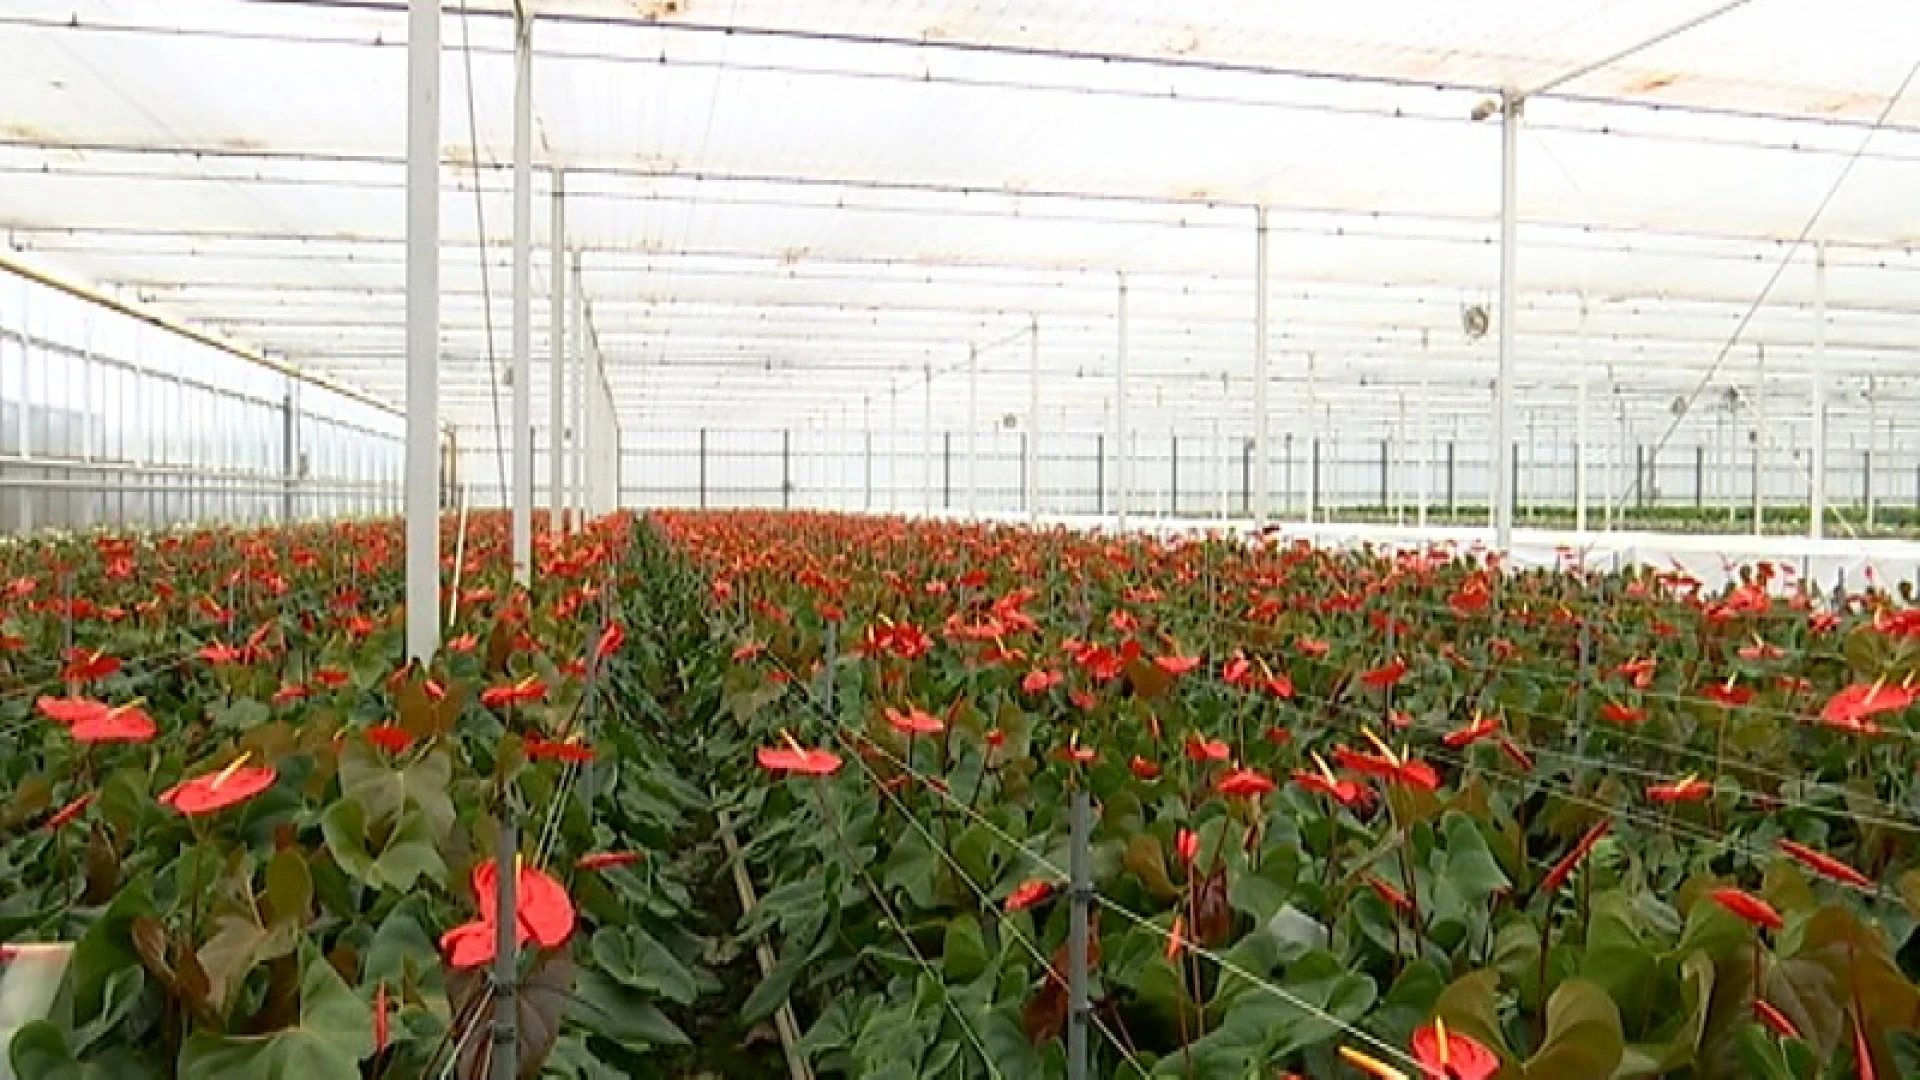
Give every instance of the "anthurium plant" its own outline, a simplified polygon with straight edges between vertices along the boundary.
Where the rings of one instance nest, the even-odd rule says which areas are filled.
[[[1516,570],[1486,552],[1443,548],[1330,550],[1215,535],[1168,539],[813,513],[732,512],[608,517],[577,533],[540,528],[531,589],[510,586],[505,518],[480,515],[463,543],[446,530],[444,645],[427,665],[404,662],[400,529],[393,522],[28,539],[0,548],[0,958],[35,943],[73,942],[70,1014],[25,1027],[7,1050],[21,1077],[370,1078],[489,1076],[497,948],[512,940],[519,1076],[1064,1077],[1067,1032],[1085,1023],[1097,1077],[1587,1080],[1604,1077],[1801,1080],[1919,1075],[1920,808],[1914,757],[1920,618],[1905,587],[1825,599],[1773,564],[1742,566],[1714,589],[1677,571]],[[1070,811],[1077,794],[1090,803],[1089,1010],[1076,1016],[1069,990]]]

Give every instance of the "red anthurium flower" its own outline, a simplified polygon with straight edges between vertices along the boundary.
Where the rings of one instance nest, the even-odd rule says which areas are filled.
[[[1616,673],[1630,680],[1633,686],[1638,689],[1645,689],[1651,685],[1658,662],[1654,657],[1629,660],[1621,664],[1614,669]]]
[[[1200,657],[1189,657],[1176,654],[1154,657],[1154,664],[1162,671],[1169,675],[1180,676],[1192,671],[1200,665],[1201,661]]]
[[[1887,685],[1882,679],[1870,684],[1852,684],[1834,695],[1822,708],[1820,718],[1825,724],[1868,734],[1877,729],[1869,718],[1883,713],[1903,711],[1912,705],[1916,695],[1913,689],[1900,685]]]
[[[945,730],[944,722],[916,706],[909,706],[906,710],[900,710],[889,707],[885,710],[885,716],[892,727],[903,734],[916,736],[938,734]]]
[[[1499,727],[1497,719],[1476,715],[1473,721],[1467,725],[1449,732],[1442,737],[1442,743],[1447,747],[1457,749],[1469,746],[1496,733]]]
[[[760,748],[757,752],[757,761],[761,767],[774,772],[790,772],[804,775],[821,776],[831,775],[841,767],[842,760],[838,755],[823,749],[808,750],[793,746],[788,748]]]
[[[1283,746],[1290,744],[1293,738],[1292,730],[1276,726],[1270,726],[1265,732],[1263,737],[1270,745]]]
[[[260,794],[273,785],[277,778],[277,771],[271,766],[246,766],[250,754],[243,754],[218,773],[203,775],[184,782],[162,794],[158,801],[187,816],[211,814],[246,801]]]
[[[1360,678],[1363,684],[1373,689],[1386,689],[1395,685],[1403,679],[1409,670],[1408,664],[1401,657],[1395,657],[1392,661],[1363,673]]]
[[[1197,856],[1199,848],[1199,839],[1196,832],[1182,828],[1176,833],[1176,853],[1183,864],[1191,866]]]
[[[1774,660],[1784,656],[1784,650],[1777,646],[1769,643],[1756,636],[1751,644],[1741,647],[1736,654],[1742,659],[1752,661]]]
[[[575,863],[576,869],[590,872],[599,871],[632,865],[640,861],[643,857],[640,852],[625,851],[592,853],[581,856]]]
[[[1723,887],[1710,891],[1709,898],[1754,927],[1778,931],[1784,928],[1784,921],[1778,912],[1764,900],[1737,888]]]
[[[1224,664],[1222,672],[1222,680],[1230,686],[1241,687],[1250,684],[1253,668],[1252,663],[1242,654],[1236,653]]]
[[[1701,692],[1703,696],[1718,703],[1724,707],[1733,708],[1743,707],[1752,701],[1754,693],[1750,687],[1736,685],[1737,675],[1729,677],[1724,683],[1716,684],[1704,688]]]
[[[524,753],[529,761],[554,760],[569,764],[590,764],[595,758],[594,749],[577,741],[577,736],[563,741],[550,741],[535,733],[530,733],[523,743]]]
[[[1098,697],[1090,691],[1078,688],[1069,691],[1069,701],[1084,712],[1090,712],[1098,706]]]
[[[1590,828],[1567,854],[1553,866],[1541,882],[1539,891],[1550,894],[1556,891],[1567,881],[1574,870],[1610,830],[1610,819],[1602,819]]]
[[[66,652],[66,663],[61,677],[70,682],[88,682],[105,678],[121,670],[120,660],[101,651],[75,648]]]
[[[1092,764],[1097,758],[1097,753],[1092,749],[1078,744],[1076,735],[1068,745],[1060,748],[1058,755],[1061,759],[1073,764],[1082,765]]]
[[[95,793],[89,792],[71,801],[57,811],[42,824],[41,828],[47,831],[55,831],[76,819],[91,803],[95,797]]]
[[[343,687],[348,683],[350,676],[345,670],[335,667],[323,667],[314,671],[312,677],[314,682],[330,690],[337,690]]]
[[[997,727],[988,731],[984,736],[984,740],[990,749],[997,749],[1004,745],[1007,737],[1005,731]]]
[[[56,698],[41,696],[36,700],[36,708],[47,718],[60,724],[69,725],[104,714],[111,709],[105,703],[85,698]]]
[[[1648,715],[1644,709],[1632,707],[1618,702],[1608,701],[1601,708],[1601,717],[1610,722],[1624,726],[1635,726],[1645,721]]]
[[[1226,761],[1231,755],[1231,749],[1225,742],[1218,740],[1202,740],[1195,736],[1190,736],[1185,745],[1185,751],[1188,757],[1197,763],[1203,763],[1211,761]]]
[[[1410,1045],[1413,1057],[1423,1070],[1427,1080],[1489,1080],[1501,1070],[1501,1061],[1493,1051],[1473,1038],[1448,1030],[1443,1021],[1437,1017],[1431,1025],[1421,1027],[1414,1032]]]
[[[310,692],[306,687],[298,684],[290,683],[281,686],[271,697],[271,704],[276,707],[283,706],[304,698],[308,696]]]
[[[135,703],[110,709],[78,720],[70,728],[70,734],[76,741],[90,743],[124,742],[141,743],[151,741],[157,733],[157,726],[151,717]]]
[[[1338,746],[1333,751],[1335,760],[1341,767],[1350,771],[1381,779],[1391,780],[1397,775],[1398,764],[1392,757],[1367,753],[1344,746]]]
[[[1752,1004],[1753,1015],[1756,1019],[1779,1037],[1797,1039],[1801,1037],[1799,1029],[1782,1011],[1772,1004],[1763,999],[1756,998]]]
[[[1135,776],[1141,780],[1150,781],[1158,778],[1161,774],[1161,769],[1156,763],[1136,755],[1131,760],[1129,764],[1130,769]]]
[[[1053,891],[1053,886],[1046,881],[1039,879],[1031,879],[1018,886],[1005,900],[1004,909],[1009,912],[1027,909],[1032,907],[1048,897]]]
[[[486,707],[494,708],[541,700],[547,693],[547,686],[535,676],[529,675],[514,683],[493,686],[482,692],[481,701]]]
[[[1216,786],[1221,794],[1230,798],[1255,798],[1275,790],[1275,783],[1264,775],[1251,769],[1241,768],[1233,771],[1222,777]]]
[[[626,640],[626,634],[623,626],[618,622],[610,622],[602,632],[595,646],[596,659],[605,660],[617,653]]]
[[[753,641],[749,641],[734,649],[731,655],[732,659],[738,662],[750,661],[756,658],[764,652],[765,648],[764,644]]]
[[[373,1010],[373,1026],[376,1055],[384,1051],[389,1043],[390,1035],[389,1001],[386,981],[382,979],[377,984]]]
[[[515,884],[515,904],[521,941],[532,940],[544,948],[557,948],[569,939],[575,927],[575,909],[563,886],[548,874],[523,862],[517,868]],[[498,874],[495,860],[488,860],[474,869],[471,882],[482,921],[497,926]]]
[[[1110,613],[1108,621],[1111,628],[1120,633],[1130,633],[1138,629],[1138,620],[1128,612],[1123,609],[1115,609]]]
[[[471,633],[464,633],[447,641],[446,646],[449,651],[462,654],[472,653],[479,645],[477,636]]]
[[[1697,802],[1705,800],[1712,793],[1712,785],[1693,774],[1688,775],[1670,783],[1651,785],[1646,789],[1647,796],[1655,802],[1668,803]]]
[[[1331,646],[1327,641],[1305,637],[1299,637],[1295,643],[1296,649],[1305,655],[1316,658],[1323,658],[1329,653]]]
[[[1363,876],[1364,883],[1393,909],[1405,913],[1411,913],[1414,907],[1409,897],[1398,888],[1373,874],[1369,873]]]
[[[403,753],[411,744],[414,738],[402,728],[393,724],[382,724],[367,729],[365,734],[369,742],[393,754]]]
[[[1874,891],[1876,885],[1868,876],[1842,861],[1804,845],[1783,839],[1777,842],[1780,850],[1816,873],[1833,881],[1868,892]]]
[[[1021,687],[1023,691],[1032,694],[1045,693],[1059,685],[1065,678],[1060,672],[1040,669],[1035,669],[1026,673],[1022,680]]]
[[[246,652],[221,643],[216,642],[199,649],[196,656],[216,666],[232,665],[245,662]]]
[[[1370,800],[1371,795],[1365,786],[1351,779],[1335,779],[1331,775],[1302,770],[1293,774],[1294,781],[1307,791],[1327,796],[1344,806],[1351,807],[1361,805]]]

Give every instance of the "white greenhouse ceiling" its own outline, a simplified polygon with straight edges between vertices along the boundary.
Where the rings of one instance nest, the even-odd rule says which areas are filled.
[[[931,371],[936,424],[961,421],[969,346],[980,348],[982,416],[1025,411],[1031,326],[1037,323],[1045,405],[1070,426],[1100,425],[1112,393],[1123,274],[1135,423],[1246,423],[1252,365],[1256,205],[1269,207],[1275,407],[1293,408],[1304,386],[1358,424],[1386,422],[1406,394],[1467,419],[1487,415],[1495,340],[1462,333],[1462,309],[1495,306],[1501,123],[1472,115],[1503,88],[1529,94],[1519,146],[1519,302],[1513,318],[1520,407],[1550,410],[1569,401],[1581,371],[1614,396],[1663,411],[1675,397],[1765,383],[1782,416],[1804,411],[1819,296],[1814,243],[1826,247],[1827,359],[1841,425],[1869,382],[1891,416],[1920,401],[1920,257],[1913,251],[1920,198],[1920,5],[1879,0],[1357,0],[1342,4],[1096,0],[1010,3],[819,0],[534,0],[535,365],[545,362],[551,170],[564,170],[566,245],[577,253],[623,425],[758,426],[853,422],[891,406],[916,422]],[[406,10],[395,0],[0,0],[0,242],[18,263],[85,283],[399,403],[404,385]],[[442,34],[443,409],[462,428],[491,432],[493,375],[509,351],[512,17],[504,0],[446,5]]]

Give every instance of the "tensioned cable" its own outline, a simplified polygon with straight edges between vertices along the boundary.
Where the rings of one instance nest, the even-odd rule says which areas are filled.
[[[1856,148],[1846,159],[1841,170],[1820,200],[1810,217],[1788,245],[1759,293],[1747,308],[1692,392],[1685,398],[1685,407],[1675,413],[1653,448],[1655,458],[1666,447],[1684,420],[1704,393],[1788,269],[1847,181],[1867,148],[1884,126],[1920,71],[1920,61],[1916,61],[1887,100]],[[1641,489],[1642,481],[1641,470],[1636,470],[1631,486],[1612,501],[1612,509],[1616,512]],[[1825,378],[1825,372],[1817,372],[1815,378]]]
[[[481,284],[483,320],[495,441],[494,455],[496,460],[500,496],[504,505],[512,502],[506,459],[507,448],[500,397],[500,379],[498,359],[496,354],[484,203],[483,170],[479,168],[480,154],[477,131],[477,111],[470,30],[471,14],[467,0],[461,0],[460,17],[464,76],[470,159],[474,164],[471,173],[478,235],[476,247]],[[515,34],[522,32],[516,17]],[[517,388],[517,392],[530,393],[530,388]]]

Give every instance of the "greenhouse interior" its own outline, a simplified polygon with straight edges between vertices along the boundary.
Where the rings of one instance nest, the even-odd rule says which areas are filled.
[[[0,872],[0,1080],[499,1080],[639,1078],[1562,1080],[1860,1080],[1920,1076],[1920,275],[1920,7],[1877,0],[1359,0],[1351,5],[939,0],[0,0]]]

